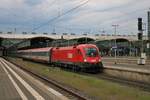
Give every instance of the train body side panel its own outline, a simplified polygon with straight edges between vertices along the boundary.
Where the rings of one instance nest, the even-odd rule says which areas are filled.
[[[65,62],[68,63],[66,62],[71,63],[83,62],[83,57],[79,50],[77,48],[69,47],[65,47],[61,48],[54,48],[52,52],[53,52],[52,59],[51,58],[52,62]]]

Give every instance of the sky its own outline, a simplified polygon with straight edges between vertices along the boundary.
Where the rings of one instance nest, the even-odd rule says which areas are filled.
[[[137,20],[138,16],[143,18],[143,23],[147,23],[147,11],[149,10],[150,6],[150,0],[0,0],[0,31],[5,32],[11,31],[14,32],[16,28],[16,33],[28,32],[30,33],[32,32],[41,33],[45,32],[50,33],[55,32],[60,34],[65,33],[74,33],[79,34],[83,33],[94,34],[114,34],[114,27],[111,25],[118,25],[117,30],[117,34],[123,34],[121,35],[130,34],[137,34],[138,30],[137,29]],[[80,5],[80,7],[76,8],[76,7]],[[83,5],[81,4],[86,3]]]

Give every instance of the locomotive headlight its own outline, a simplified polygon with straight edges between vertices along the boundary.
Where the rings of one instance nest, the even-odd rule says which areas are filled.
[[[84,58],[84,62],[87,62],[86,58],[85,60]]]
[[[101,62],[101,59],[99,59],[99,62]]]

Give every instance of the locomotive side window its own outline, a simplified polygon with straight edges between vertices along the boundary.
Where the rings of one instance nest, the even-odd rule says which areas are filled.
[[[96,48],[85,48],[85,52],[87,57],[94,57],[98,56],[98,53]]]

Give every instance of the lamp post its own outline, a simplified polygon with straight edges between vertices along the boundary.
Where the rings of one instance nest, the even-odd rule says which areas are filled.
[[[150,59],[150,7],[147,13],[147,31],[148,41],[147,45],[148,53],[148,59]]]
[[[142,23],[144,28],[143,30],[143,36],[144,36],[144,33],[145,33],[146,36],[146,23]],[[144,53],[144,37],[143,37],[143,39],[142,39],[142,53]],[[145,37],[146,40],[146,37]],[[145,31],[145,32],[144,32]]]
[[[114,27],[115,40],[115,64],[117,64],[116,55],[117,57],[117,42],[116,44],[117,36],[116,38],[117,27],[120,25],[115,24],[111,26]]]

